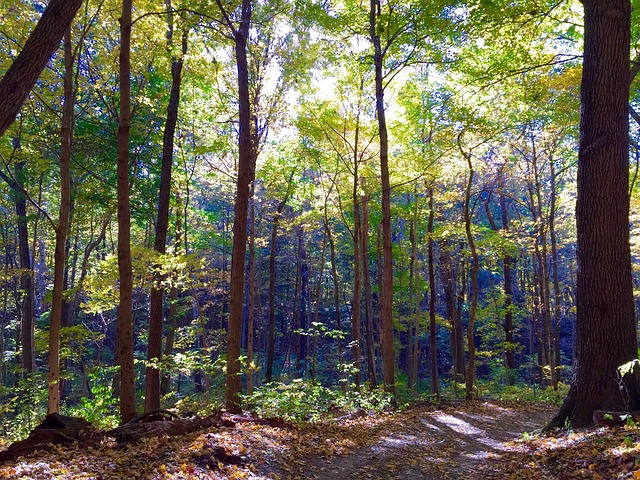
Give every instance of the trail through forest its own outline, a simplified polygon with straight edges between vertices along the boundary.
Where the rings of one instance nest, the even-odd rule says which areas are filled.
[[[370,437],[365,440],[367,444],[345,454],[322,455],[320,447],[318,454],[303,457],[289,473],[300,478],[334,479],[417,479],[478,478],[479,471],[487,478],[498,475],[504,468],[504,456],[525,448],[523,444],[514,442],[543,427],[555,411],[555,407],[535,405],[524,409],[506,408],[495,403],[478,403],[467,406],[449,406],[441,408],[418,409],[396,417],[391,417],[369,432],[363,432]]]
[[[593,428],[574,432],[570,430],[542,436],[539,430],[558,409],[554,406],[512,402],[480,401],[413,407],[403,411],[377,414],[362,411],[312,423],[294,424],[281,421],[263,421],[248,417],[235,417],[235,425],[215,428],[183,436],[150,438],[137,443],[118,445],[113,439],[105,438],[99,444],[58,446],[0,465],[0,479],[93,479],[98,480],[229,479],[295,480],[300,479],[339,480],[352,479],[375,480],[497,479],[501,480],[640,479],[640,427],[634,424],[613,428]]]

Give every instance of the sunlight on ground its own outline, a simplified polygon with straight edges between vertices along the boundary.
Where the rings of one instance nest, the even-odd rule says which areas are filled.
[[[435,413],[432,417],[437,421],[444,424],[456,432],[462,434],[471,436],[475,436],[486,435],[485,431],[475,427],[471,424],[467,422],[452,415],[441,413]]]

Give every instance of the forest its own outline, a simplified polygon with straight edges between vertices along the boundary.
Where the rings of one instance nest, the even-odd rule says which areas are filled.
[[[635,371],[640,244],[635,237],[640,211],[640,60],[640,22],[636,8],[624,1],[526,0],[509,1],[339,0],[71,0],[4,0],[0,6],[0,95],[6,99],[0,115],[0,239],[3,263],[0,278],[0,436],[11,441],[25,437],[48,412],[80,417],[105,429],[160,410],[205,416],[223,410],[291,421],[318,420],[333,413],[375,411],[456,399],[544,400],[563,407],[549,426],[588,426],[594,410],[640,410],[640,382]]]

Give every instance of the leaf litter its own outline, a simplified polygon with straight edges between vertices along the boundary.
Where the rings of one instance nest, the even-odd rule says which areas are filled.
[[[414,407],[403,411],[378,414],[362,412],[316,423],[268,425],[241,421],[233,427],[214,428],[184,436],[151,438],[135,443],[118,446],[114,440],[107,439],[92,447],[77,444],[40,452],[0,465],[0,479],[195,479],[264,479],[283,480],[306,479],[421,479],[428,480],[470,478],[517,480],[522,479],[640,479],[640,427],[635,425],[613,428],[598,428],[541,435],[540,430],[556,411],[557,407],[536,404],[488,401]]]

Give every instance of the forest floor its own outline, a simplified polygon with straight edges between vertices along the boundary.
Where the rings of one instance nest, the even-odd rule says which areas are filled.
[[[295,479],[390,479],[427,480],[464,478],[477,479],[640,479],[640,427],[599,428],[541,436],[540,430],[556,411],[557,407],[526,403],[480,401],[476,402],[424,406],[393,413],[370,415],[365,413],[324,420],[320,423],[299,425],[277,423],[272,426],[242,421],[232,428],[220,428],[173,438],[154,438],[120,447],[110,439],[93,446],[59,447],[0,465],[0,479],[272,479],[276,480]]]

